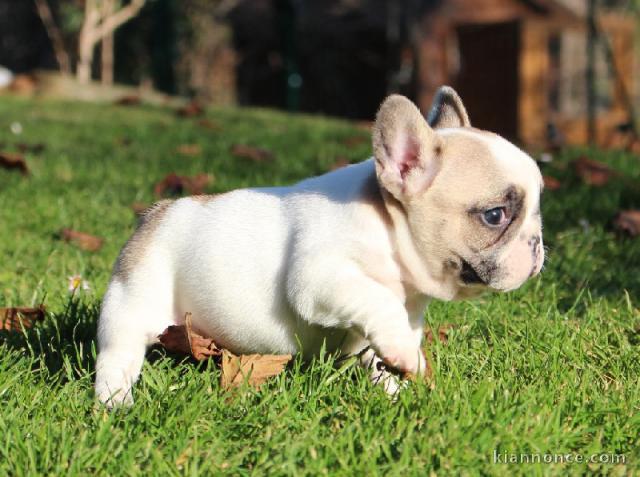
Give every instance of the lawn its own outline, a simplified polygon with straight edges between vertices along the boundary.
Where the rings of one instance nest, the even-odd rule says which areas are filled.
[[[12,151],[21,143],[43,143],[44,151],[26,153],[31,176],[0,169],[0,306],[46,304],[47,319],[24,333],[0,333],[0,475],[198,475],[455,475],[582,475],[588,472],[619,475],[640,471],[640,239],[621,238],[609,226],[618,209],[640,207],[640,159],[621,152],[571,149],[559,153],[543,172],[562,181],[560,190],[544,192],[543,205],[548,262],[543,273],[516,292],[463,303],[432,303],[426,316],[429,327],[453,324],[448,341],[430,346],[436,387],[414,383],[393,403],[354,366],[335,367],[329,355],[306,365],[298,361],[259,390],[223,391],[218,384],[218,370],[210,363],[200,364],[152,349],[135,392],[136,404],[131,410],[109,413],[94,403],[92,387],[96,349],[94,340],[99,304],[117,253],[136,226],[132,202],[152,203],[154,184],[172,171],[186,176],[206,172],[216,177],[206,191],[219,192],[241,187],[285,184],[329,170],[338,159],[357,161],[370,155],[368,132],[347,122],[261,110],[229,109],[207,110],[208,123],[196,118],[179,118],[169,108],[30,101],[0,97],[0,150]],[[505,453],[594,455],[624,454],[627,464],[505,464]],[[599,188],[583,184],[568,163],[582,153],[603,162],[625,175]],[[105,238],[104,246],[97,252],[84,251],[59,239],[58,233],[64,226]],[[276,158],[257,162],[230,154],[234,143],[268,148]],[[70,296],[68,276],[81,275],[91,288]],[[187,154],[176,152],[180,145],[199,145]],[[16,136],[9,126],[18,121],[23,132]]]

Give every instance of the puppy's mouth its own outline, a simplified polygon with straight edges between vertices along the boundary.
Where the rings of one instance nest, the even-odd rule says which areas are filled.
[[[481,285],[488,286],[488,282],[483,278],[480,275],[472,265],[467,261],[461,258],[461,265],[460,278],[465,285]]]

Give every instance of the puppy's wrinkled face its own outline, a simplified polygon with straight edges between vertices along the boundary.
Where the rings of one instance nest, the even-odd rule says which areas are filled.
[[[485,287],[505,291],[517,288],[527,279],[541,271],[544,258],[540,209],[541,175],[534,161],[526,154],[499,136],[469,128],[452,128],[439,131],[442,141],[442,161],[440,170],[427,191],[408,203],[407,211],[412,230],[416,236],[423,238],[418,242],[423,256],[437,257],[446,281],[455,281],[464,289],[459,292],[462,298]]]
[[[381,107],[374,130],[374,149],[378,179],[381,185],[402,204],[416,249],[439,285],[439,298],[455,299],[466,298],[488,289],[507,291],[518,287],[541,270],[544,259],[540,210],[541,174],[534,161],[525,153],[498,135],[472,128],[461,100],[451,88],[442,87],[437,97],[427,123],[410,101],[400,97],[390,97]]]

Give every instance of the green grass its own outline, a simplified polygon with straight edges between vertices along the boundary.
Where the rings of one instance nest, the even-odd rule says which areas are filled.
[[[210,193],[246,186],[285,184],[327,170],[339,155],[356,162],[371,153],[366,133],[345,122],[258,110],[212,110],[207,115],[223,127],[218,132],[204,128],[194,119],[179,119],[166,109],[143,107],[129,108],[0,98],[0,141],[8,151],[21,142],[46,144],[43,154],[26,154],[32,176],[0,170],[0,306],[47,304],[47,320],[25,334],[0,334],[0,475],[183,475],[430,475],[480,474],[507,475],[621,474],[640,471],[640,347],[640,241],[615,236],[609,225],[618,208],[640,207],[640,159],[619,152],[564,150],[544,172],[563,180],[564,189],[544,194],[545,239],[550,256],[545,271],[517,292],[463,303],[433,303],[426,314],[429,325],[455,324],[448,343],[431,347],[436,379],[435,390],[422,383],[412,385],[394,404],[357,367],[335,368],[329,356],[305,366],[299,363],[258,391],[226,393],[218,387],[218,371],[210,364],[198,364],[152,350],[135,393],[136,405],[129,411],[108,413],[94,403],[92,390],[95,356],[95,326],[100,302],[117,252],[136,225],[131,202],[153,202],[153,184],[171,171],[186,175],[207,171],[215,176]],[[493,451],[519,453],[625,454],[627,465],[573,464],[493,464]],[[603,188],[589,188],[576,178],[567,162],[585,152],[626,175],[627,181],[614,180]],[[105,237],[105,246],[97,253],[84,252],[57,239],[56,234],[64,226]],[[273,162],[257,163],[233,157],[228,151],[235,142],[270,148],[277,156]],[[66,277],[77,274],[89,281],[92,291],[70,299]],[[181,156],[174,151],[181,144],[201,144],[201,156]],[[11,134],[9,125],[17,120],[24,128],[22,135]],[[362,135],[366,141],[347,147],[344,139]]]

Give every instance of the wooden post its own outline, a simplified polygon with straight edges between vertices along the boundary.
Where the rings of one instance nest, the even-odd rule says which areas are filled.
[[[587,57],[586,80],[587,108],[587,136],[590,144],[596,143],[596,102],[595,79],[595,57],[596,39],[597,35],[595,18],[596,12],[596,0],[588,0],[587,15],[587,36],[586,49]]]
[[[548,46],[548,30],[543,22],[532,21],[523,21],[521,25],[520,70],[520,85],[518,109],[518,139],[525,144],[543,146],[546,142],[547,123],[549,116],[548,93],[548,85],[547,81],[549,65]]]
[[[447,36],[449,32],[449,25],[442,21],[433,21],[425,20],[419,42],[419,50],[416,63],[417,71],[417,81],[416,102],[423,114],[428,114],[433,98],[439,86],[443,84],[448,84],[446,57],[446,46]]]

